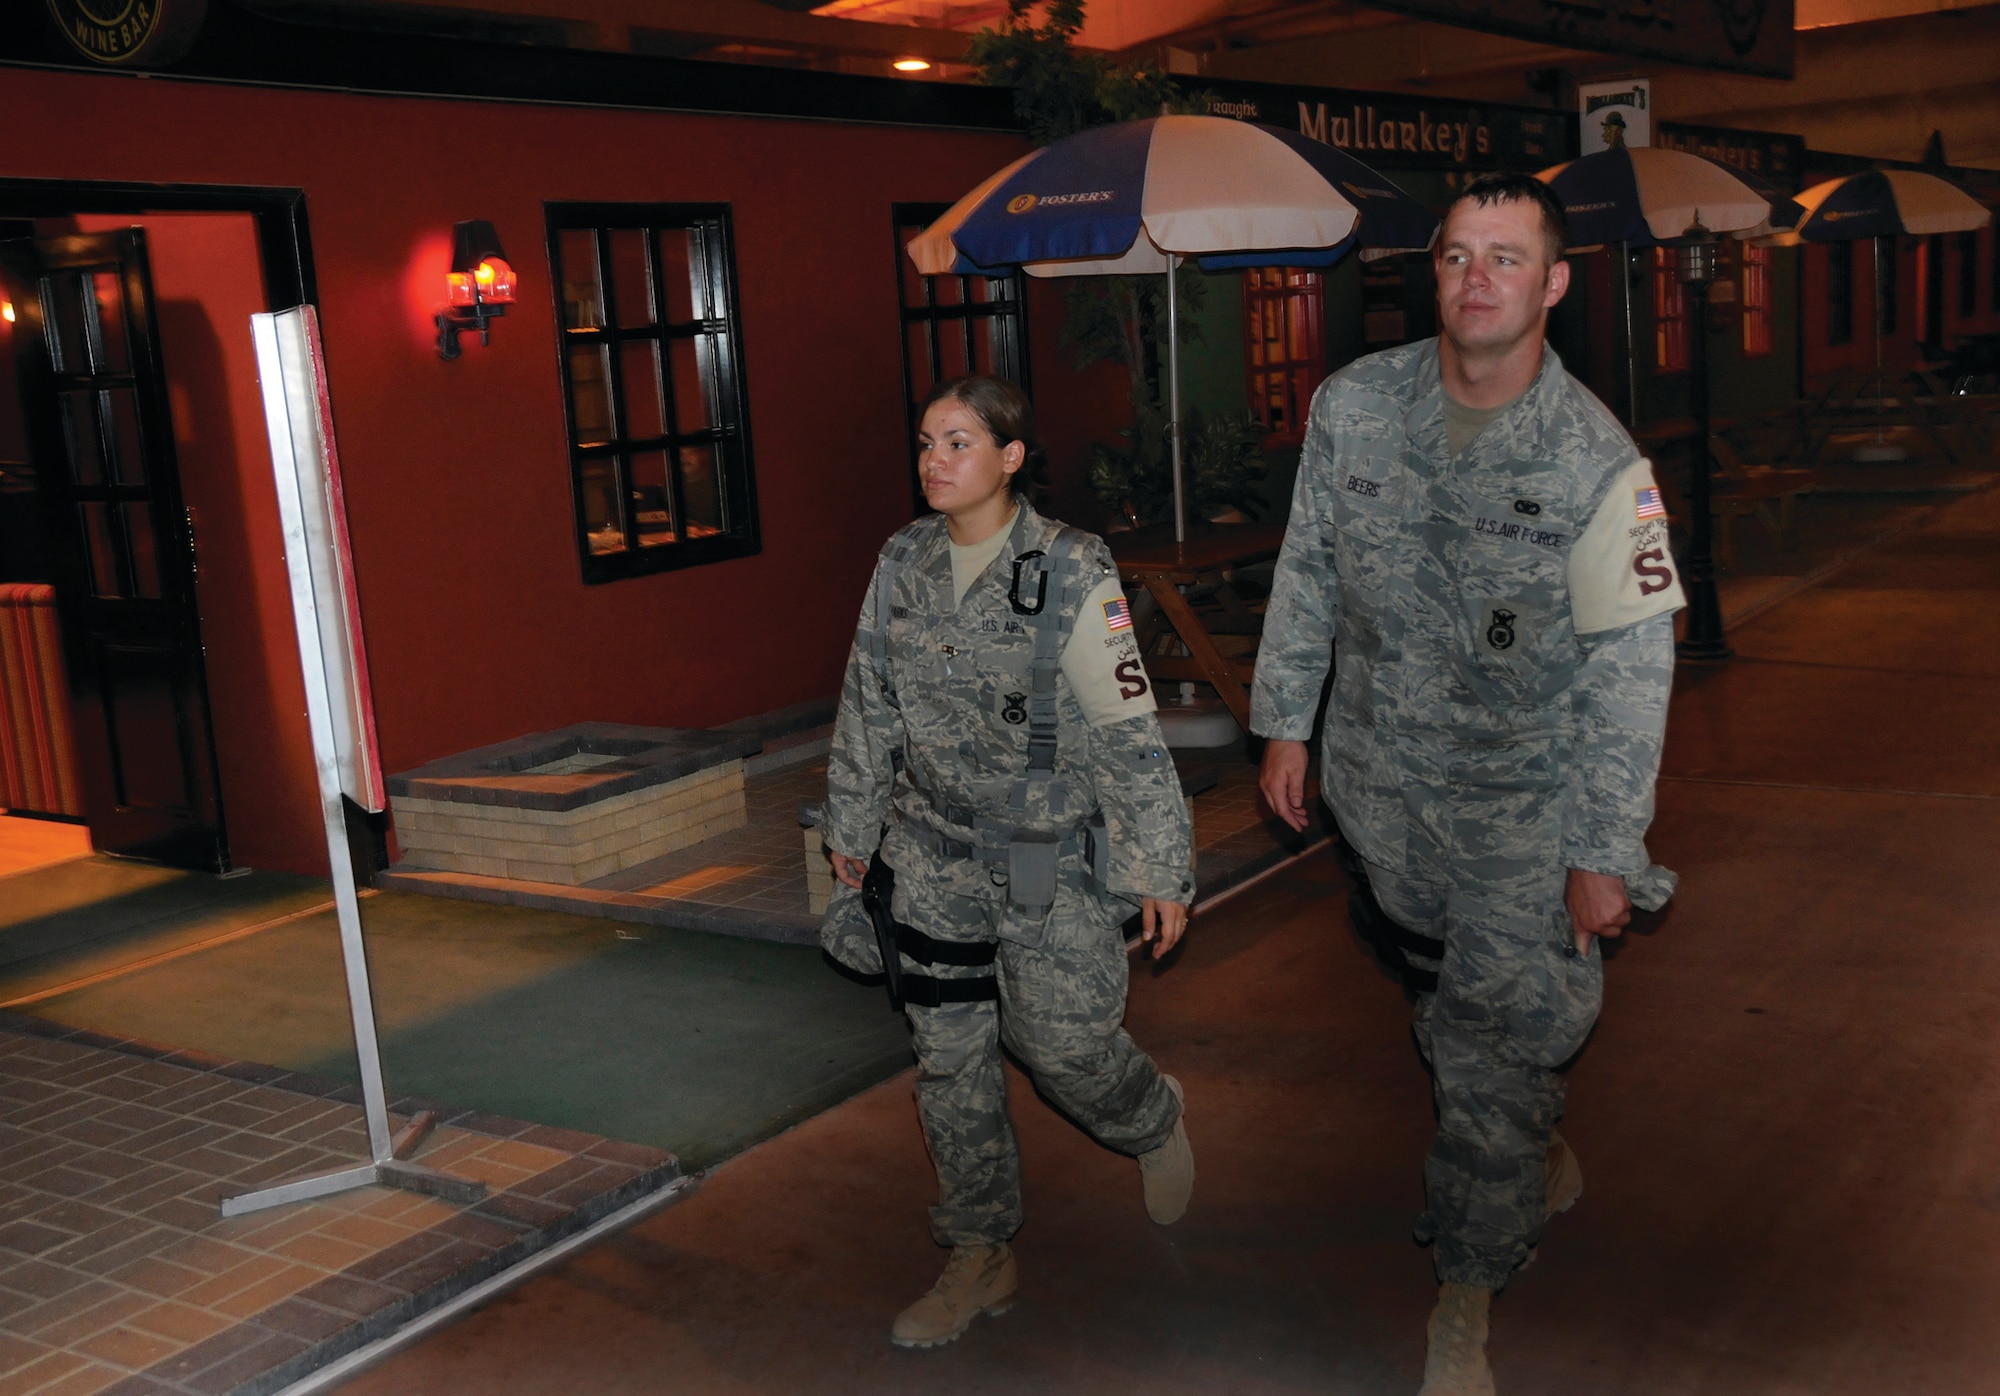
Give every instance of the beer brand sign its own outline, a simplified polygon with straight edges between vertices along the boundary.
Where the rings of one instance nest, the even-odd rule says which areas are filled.
[[[1391,94],[1205,79],[1199,89],[1208,95],[1207,113],[1287,128],[1352,154],[1379,168],[1433,168],[1472,171],[1499,169],[1531,171],[1574,157],[1574,116],[1543,109],[1428,101]]]
[[[46,0],[49,12],[71,47],[88,59],[105,65],[140,68],[153,67],[176,60],[188,50],[199,32],[205,9],[205,0]]]

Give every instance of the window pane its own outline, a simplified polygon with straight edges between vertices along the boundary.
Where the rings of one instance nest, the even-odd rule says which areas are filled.
[[[942,379],[947,381],[961,377],[972,370],[966,360],[963,323],[956,321],[946,321],[938,324],[937,331],[941,356],[941,369]]]
[[[84,276],[78,273],[58,273],[45,279],[45,317],[57,372],[83,375],[90,372],[84,322],[84,310],[88,293]]]
[[[116,483],[142,485],[146,482],[143,443],[137,418],[135,389],[110,389],[105,395],[110,404],[112,417],[112,438],[108,455],[114,467]]]
[[[97,394],[92,391],[63,392],[60,397],[72,477],[79,485],[95,485],[103,482],[103,454],[97,410]]]
[[[102,271],[91,274],[100,336],[96,358],[98,372],[124,373],[129,371],[130,363],[123,300],[123,290],[118,274],[113,271]]]
[[[663,286],[666,298],[668,322],[683,324],[708,315],[707,297],[694,284],[696,261],[691,255],[689,230],[664,227],[658,231]]]
[[[119,597],[123,595],[118,564],[118,548],[112,517],[113,505],[101,502],[88,502],[81,505],[89,559],[93,594],[100,597]]]
[[[601,328],[604,323],[600,282],[597,267],[596,236],[592,229],[570,229],[561,231],[558,236],[565,319],[565,325],[571,328]]]
[[[989,322],[977,321],[972,324],[975,356],[973,371],[982,374],[995,374],[999,372],[995,362],[994,347],[994,326]]]
[[[646,231],[641,229],[612,229],[609,234],[610,250],[610,273],[615,311],[615,323],[621,327],[638,327],[653,323],[651,279],[646,253]]]
[[[593,555],[625,551],[625,542],[617,508],[617,484],[612,462],[608,458],[586,462],[581,469],[582,494],[586,533],[590,550]]]
[[[139,598],[159,599],[162,594],[149,504],[129,502],[123,505],[125,528],[131,551],[134,591]]]
[[[722,506],[717,470],[716,446],[711,445],[683,446],[678,452],[682,497],[687,525],[686,532],[691,539],[720,533],[723,526]]]
[[[571,347],[569,356],[576,436],[580,444],[607,441],[612,435],[612,417],[607,372],[607,350],[601,345]]]
[[[667,477],[667,453],[663,451],[633,452],[629,462],[633,506],[641,548],[677,541],[671,513]]]
[[[707,429],[712,423],[706,386],[709,380],[707,370],[711,362],[710,336],[676,338],[669,341],[672,385],[675,403],[675,426],[678,433],[686,435]]]
[[[665,433],[662,401],[659,388],[655,341],[627,341],[618,347],[625,412],[624,440],[640,440],[658,437]]]
[[[942,275],[931,278],[933,291],[938,306],[955,306],[962,303],[965,283],[968,279],[950,275]]]

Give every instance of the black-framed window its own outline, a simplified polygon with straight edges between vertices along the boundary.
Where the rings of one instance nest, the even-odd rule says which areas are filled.
[[[550,203],[546,208],[578,543],[584,582],[597,583],[752,554],[760,551],[729,208],[726,204]]]
[[[1854,243],[1850,241],[1824,243],[1828,265],[1828,298],[1827,341],[1829,345],[1847,344],[1853,341],[1855,300],[1854,291]]]
[[[1899,264],[1900,240],[1893,235],[1875,238],[1874,284],[1875,320],[1877,333],[1885,335],[1896,332],[1899,316]]]
[[[937,384],[975,372],[1009,379],[1030,392],[1024,275],[1018,271],[999,277],[920,274],[906,251],[910,241],[949,210],[947,204],[899,203],[892,206],[903,353],[905,412],[910,447],[913,498],[920,512],[923,506],[916,474],[917,407]]]
[[[1979,235],[1977,229],[1957,234],[1959,272],[1958,291],[1958,315],[1962,320],[1976,317],[1978,304],[1977,287],[1979,255]]]

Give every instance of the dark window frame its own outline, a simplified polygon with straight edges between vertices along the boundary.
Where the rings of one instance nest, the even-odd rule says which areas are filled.
[[[723,203],[547,202],[544,207],[576,542],[584,584],[594,585],[759,554],[761,550],[731,206]],[[661,450],[674,462],[681,447],[705,445],[714,452],[721,531],[712,535],[641,545],[629,455]],[[612,230],[646,229],[651,320],[645,325],[619,326],[609,240]],[[642,437],[624,436],[628,418],[618,345],[655,342],[663,435]],[[565,302],[561,247],[563,232],[594,232],[604,325],[571,327]],[[706,337],[714,348],[704,389],[711,425],[696,431],[679,431],[669,340]],[[614,428],[606,439],[585,441],[579,429],[571,350],[590,344],[608,345],[606,389]],[[657,234],[662,229],[688,233],[690,273],[703,283],[694,320],[672,321]],[[609,461],[624,548],[616,553],[591,551],[584,476],[588,465]],[[684,534],[688,520],[678,469],[668,468],[665,486],[673,528]]]
[[[1742,330],[1742,352],[1745,359],[1772,355],[1775,347],[1774,322],[1774,259],[1771,248],[1753,246],[1745,242],[1740,248],[1738,260],[1741,286]]]
[[[1957,304],[1958,319],[1965,320],[1976,318],[1978,312],[1979,233],[1976,229],[1959,233],[1956,239],[1958,256],[1959,282]]]
[[[1680,252],[1676,248],[1664,245],[1654,248],[1652,287],[1654,358],[1655,371],[1661,374],[1688,373],[1691,363],[1690,335],[1694,332],[1690,299],[1678,274]]]
[[[1837,241],[1825,244],[1828,267],[1828,315],[1826,341],[1829,346],[1853,343],[1855,314],[1854,241]]]
[[[936,285],[947,276],[919,276],[924,289],[924,303],[912,305],[907,294],[911,270],[906,268],[905,229],[927,227],[950,210],[949,203],[897,202],[891,206],[904,408],[909,448],[913,510],[921,515],[926,509],[917,468],[918,409],[921,397],[911,359],[911,326],[924,324],[927,361],[924,365],[929,383],[944,382],[941,328],[952,322],[959,322],[965,364],[976,364],[975,321],[989,322],[989,352],[996,374],[1013,382],[1032,397],[1026,277],[1018,268],[1001,277],[952,276],[958,283],[956,302],[940,303]],[[987,281],[988,300],[975,301],[972,282]]]
[[[1266,432],[1266,450],[1303,445],[1311,396],[1327,372],[1325,277],[1317,270],[1271,267],[1245,269],[1242,278],[1246,391],[1250,409]],[[1295,341],[1304,344],[1304,354],[1294,354]]]

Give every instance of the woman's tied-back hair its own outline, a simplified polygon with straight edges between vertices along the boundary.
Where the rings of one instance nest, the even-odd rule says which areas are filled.
[[[1045,453],[1036,433],[1034,409],[1026,394],[1013,382],[989,375],[968,375],[935,386],[918,409],[919,421],[935,403],[947,400],[959,402],[976,416],[1000,448],[1018,440],[1024,445],[1023,465],[1009,479],[1013,494],[1025,500],[1040,483]]]
[[[1566,208],[1548,185],[1529,174],[1496,172],[1481,175],[1470,181],[1455,201],[1473,200],[1480,207],[1524,201],[1534,204],[1540,212],[1548,265],[1553,266],[1562,259],[1568,236]]]

